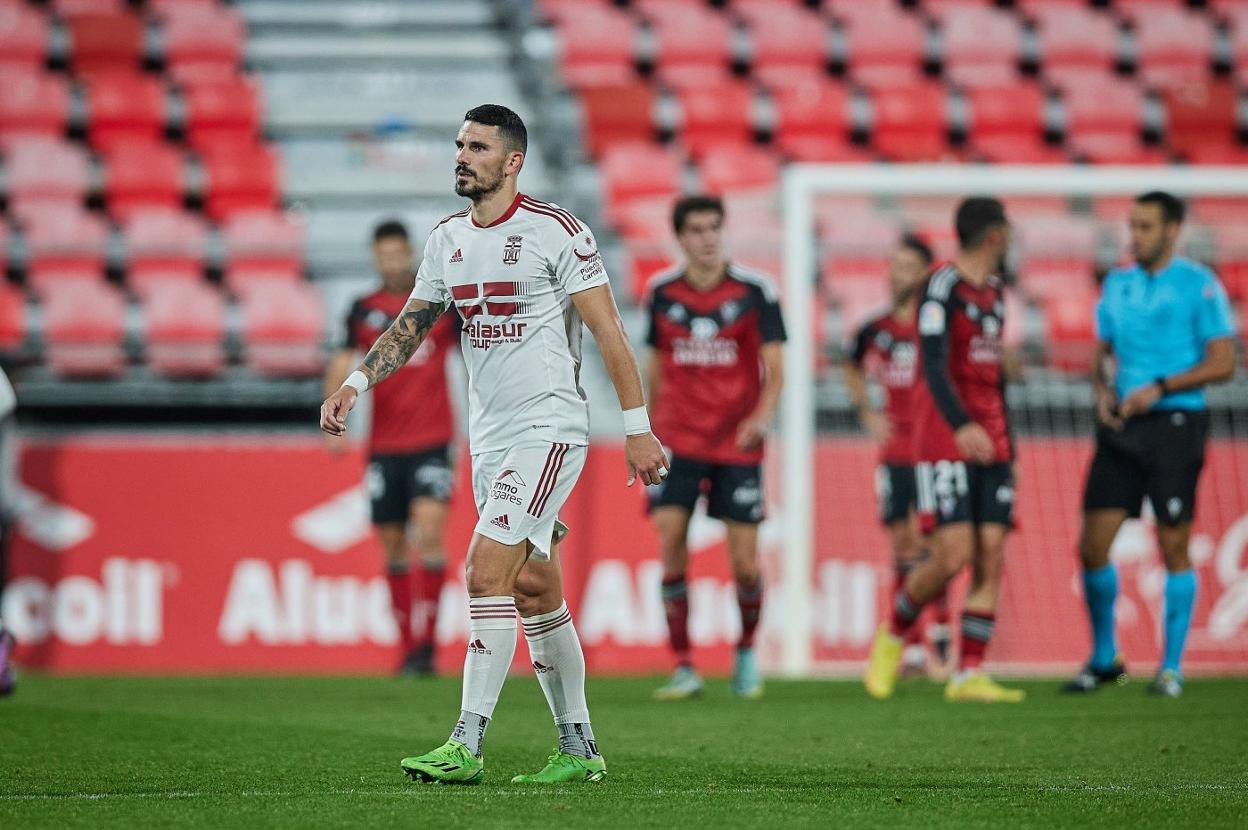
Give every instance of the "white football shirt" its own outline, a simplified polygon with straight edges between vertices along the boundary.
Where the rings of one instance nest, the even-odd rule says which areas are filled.
[[[476,225],[468,208],[444,219],[430,234],[411,298],[452,305],[446,313],[458,313],[463,321],[461,340],[468,374],[470,453],[493,452],[531,441],[586,445],[589,433],[588,403],[580,382],[582,321],[569,296],[610,282],[593,235],[577,218],[558,207],[520,194],[506,212],[487,228]]]

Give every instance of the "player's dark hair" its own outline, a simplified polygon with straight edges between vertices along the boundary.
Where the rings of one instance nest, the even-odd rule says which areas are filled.
[[[527,154],[528,138],[527,128],[519,115],[509,108],[495,104],[483,104],[469,110],[464,117],[464,121],[470,121],[487,126],[498,127],[500,135],[511,149]]]
[[[375,228],[373,234],[373,242],[377,243],[385,239],[394,238],[398,238],[406,242],[410,241],[409,233],[405,225],[400,221],[396,219],[389,219],[378,224]]]
[[[1185,220],[1186,210],[1184,202],[1172,194],[1162,191],[1152,191],[1139,195],[1135,200],[1137,204],[1157,204],[1160,209],[1165,223],[1176,223],[1180,224]]]
[[[977,196],[967,198],[958,206],[955,217],[955,227],[959,243],[962,248],[973,248],[980,244],[986,235],[992,228],[1008,224],[1004,207],[1000,200],[992,197]]]
[[[673,228],[677,234],[682,232],[687,217],[693,212],[711,211],[716,212],[721,220],[725,217],[725,210],[722,200],[716,196],[699,194],[682,197],[674,205],[672,216]]]
[[[908,233],[902,236],[899,244],[901,248],[908,249],[916,253],[920,258],[925,266],[930,266],[935,258],[932,250],[928,244],[918,236],[912,233]]]

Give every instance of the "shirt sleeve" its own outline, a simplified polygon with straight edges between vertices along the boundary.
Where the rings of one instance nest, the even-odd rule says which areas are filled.
[[[1108,292],[1104,287],[1095,307],[1095,335],[1098,341],[1112,345],[1114,338],[1114,332],[1107,297]]]
[[[759,317],[759,323],[762,343],[785,342],[787,338],[781,309],[778,298],[764,289]]]
[[[874,333],[874,322],[870,322],[860,327],[853,341],[850,356],[851,361],[857,368],[862,369],[866,359]]]
[[[1228,296],[1221,282],[1211,274],[1201,287],[1201,293],[1198,299],[1196,319],[1197,335],[1202,344],[1211,340],[1234,336],[1235,332],[1234,318]]]
[[[430,236],[426,244],[414,287],[409,299],[416,299],[444,305],[451,304],[451,296],[446,286],[442,269],[442,259],[435,242],[436,229]]]
[[[571,237],[566,237],[553,263],[554,276],[568,295],[603,285],[609,284],[609,278],[595,238],[590,230],[584,228]]]
[[[949,317],[953,310],[952,291],[945,297],[933,296],[930,287],[919,310],[918,325],[922,358],[923,377],[941,414],[955,431],[971,421],[953,383],[949,370],[949,354],[950,348]]]
[[[362,303],[358,300],[352,304],[344,321],[343,335],[340,344],[340,348],[350,350],[362,350],[368,348],[360,343],[357,336],[357,324],[363,315]]]
[[[659,348],[659,328],[657,307],[658,301],[657,293],[652,291],[648,294],[645,302],[645,306],[647,325],[647,332],[645,341],[648,346],[655,349]]]

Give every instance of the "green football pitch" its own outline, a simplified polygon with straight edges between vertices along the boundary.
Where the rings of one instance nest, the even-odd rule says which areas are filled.
[[[684,830],[724,827],[1244,827],[1248,810],[1248,680],[1194,680],[1181,700],[1149,699],[1140,681],[1084,699],[1060,698],[1054,682],[1026,682],[1030,700],[1021,705],[948,705],[926,681],[910,681],[887,703],[870,702],[855,682],[772,682],[763,701],[735,701],[720,680],[695,703],[651,703],[654,680],[591,679],[590,698],[596,734],[610,766],[606,784],[533,789],[508,784],[512,775],[541,767],[555,734],[538,686],[531,677],[512,677],[485,742],[486,782],[475,788],[416,785],[400,774],[398,760],[442,743],[458,710],[459,684],[455,677],[428,681],[381,678],[214,678],[138,679],[25,677],[14,697],[0,701],[0,827],[283,827],[474,828],[501,827],[675,827]]]

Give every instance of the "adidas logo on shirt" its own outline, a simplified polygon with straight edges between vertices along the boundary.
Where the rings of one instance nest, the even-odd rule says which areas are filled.
[[[507,514],[503,514],[500,516],[496,517],[491,520],[491,524],[501,529],[510,531],[509,519]]]
[[[463,261],[462,250],[457,248],[448,261],[451,263],[462,263]]]

